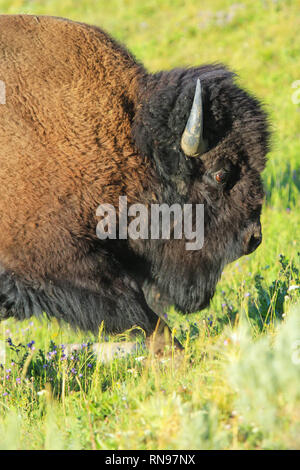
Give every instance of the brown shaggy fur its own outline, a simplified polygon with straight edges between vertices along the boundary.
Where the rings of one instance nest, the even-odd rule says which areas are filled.
[[[67,277],[78,251],[77,242],[72,249],[74,239],[96,238],[96,208],[102,202],[113,204],[117,207],[119,194],[126,194],[129,201],[135,201],[138,195],[148,184],[146,176],[146,163],[135,151],[130,133],[131,125],[125,99],[132,101],[137,95],[137,78],[144,74],[143,68],[136,64],[132,56],[98,29],[50,17],[2,16],[0,22],[0,49],[1,79],[6,85],[7,104],[0,107],[0,146],[1,150],[0,197],[1,228],[0,232],[1,262],[14,271],[29,275],[38,271],[43,277],[58,272]],[[55,247],[50,256],[46,246],[51,250],[54,243]]]

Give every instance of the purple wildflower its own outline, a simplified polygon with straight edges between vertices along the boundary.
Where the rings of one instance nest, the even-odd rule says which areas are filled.
[[[57,351],[55,350],[51,351],[48,352],[48,357],[49,359],[53,358],[53,355],[54,357],[57,353]]]

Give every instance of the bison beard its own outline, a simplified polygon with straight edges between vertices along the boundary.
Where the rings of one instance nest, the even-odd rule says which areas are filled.
[[[257,100],[236,85],[234,74],[221,65],[210,65],[149,74],[128,51],[96,27],[57,18],[0,15],[0,79],[5,83],[6,101],[0,108],[0,316],[22,319],[45,312],[76,327],[97,332],[102,320],[108,333],[117,333],[137,325],[151,335],[164,308],[173,304],[183,313],[194,312],[205,307],[213,296],[216,284],[225,265],[255,249],[261,241],[259,221],[263,195],[260,173],[264,169],[269,137],[266,116]],[[99,204],[111,204],[117,208],[119,196],[127,195],[128,203],[202,204],[205,208],[205,239],[203,248],[195,253],[185,250],[186,240],[99,240],[96,236],[96,210]],[[198,78],[202,89],[203,134],[201,138],[201,152],[183,152],[181,141],[191,110]]]

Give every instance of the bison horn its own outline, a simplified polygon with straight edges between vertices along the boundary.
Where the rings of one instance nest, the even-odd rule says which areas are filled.
[[[181,147],[186,156],[193,157],[197,157],[205,152],[205,144],[203,140],[203,115],[202,96],[202,92],[200,79],[197,80],[195,93],[192,108],[184,131],[182,135],[181,142]]]

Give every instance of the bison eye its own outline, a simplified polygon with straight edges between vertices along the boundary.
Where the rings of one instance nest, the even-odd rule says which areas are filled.
[[[221,170],[217,171],[214,175],[214,178],[217,183],[224,183],[226,181],[227,173],[225,171]]]

